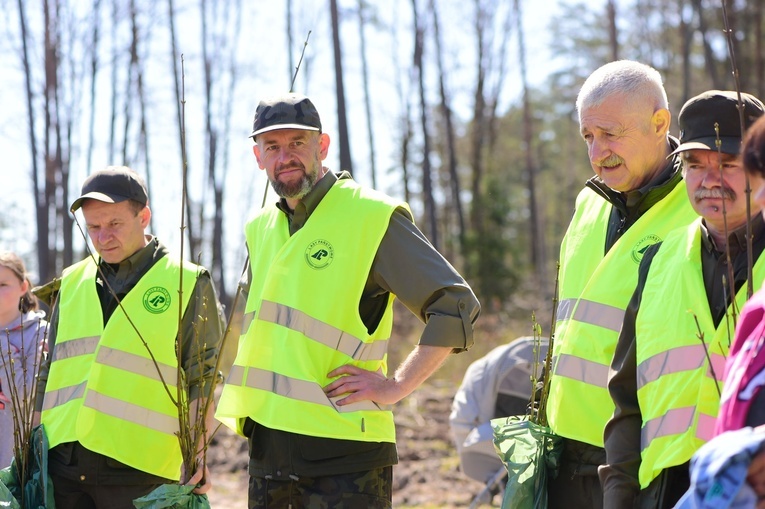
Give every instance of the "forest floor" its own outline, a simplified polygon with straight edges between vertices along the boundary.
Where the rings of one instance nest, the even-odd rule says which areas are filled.
[[[449,417],[453,398],[470,363],[481,357],[497,346],[531,331],[531,320],[523,313],[513,318],[497,313],[485,313],[478,321],[474,346],[467,352],[451,356],[435,374],[413,393],[394,406],[393,410],[396,427],[399,462],[393,469],[393,507],[397,509],[425,509],[470,507],[472,500],[484,487],[483,483],[470,478],[461,472],[459,457],[451,436]],[[246,471],[248,458],[247,442],[222,426],[209,450],[209,459],[214,485],[209,497],[213,509],[246,509],[248,480]],[[389,369],[394,370],[411,350],[422,329],[422,324],[396,300],[396,315],[393,334],[389,354]],[[551,314],[548,302],[531,302],[526,291],[518,302],[506,303],[510,309],[537,309],[537,316],[543,324]],[[499,495],[492,500],[495,508],[501,504]],[[522,331],[519,335],[510,331]],[[482,509],[491,507],[483,504]]]
[[[393,504],[394,508],[448,508],[469,507],[474,496],[484,487],[483,483],[470,479],[460,471],[458,454],[452,440],[449,425],[451,402],[457,387],[440,379],[425,384],[411,395],[395,406],[394,411],[397,433],[399,464],[394,467]],[[214,485],[209,497],[213,509],[247,509],[247,442],[226,429],[221,428],[210,450],[209,459]],[[494,499],[495,508],[499,505],[499,496]]]

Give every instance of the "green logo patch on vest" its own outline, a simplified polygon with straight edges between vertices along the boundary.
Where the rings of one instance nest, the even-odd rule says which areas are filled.
[[[647,248],[656,243],[661,242],[662,239],[658,236],[654,234],[650,234],[640,240],[633,248],[631,254],[633,261],[639,264],[642,259],[645,252]]]
[[[170,307],[171,299],[170,293],[163,287],[156,286],[149,289],[143,294],[143,304],[146,310],[152,313],[157,314],[164,312]]]
[[[308,265],[315,269],[322,269],[327,267],[333,262],[334,252],[332,245],[325,240],[319,239],[310,243],[306,249],[305,254],[306,261]]]

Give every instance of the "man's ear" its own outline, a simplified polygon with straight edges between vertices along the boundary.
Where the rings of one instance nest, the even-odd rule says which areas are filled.
[[[661,108],[654,112],[651,120],[652,124],[652,128],[657,136],[665,137],[669,131],[671,120],[671,115],[669,111],[665,108]]]
[[[258,165],[258,166],[262,171],[266,167],[262,164],[261,159],[261,153],[258,145],[256,144],[254,145],[253,146],[253,152],[256,158]]]
[[[327,157],[330,144],[330,136],[326,133],[321,133],[319,138],[320,150],[320,160],[324,160]]]
[[[141,217],[141,225],[144,230],[147,226],[148,227],[151,217],[151,211],[147,202],[147,205],[138,213]]]

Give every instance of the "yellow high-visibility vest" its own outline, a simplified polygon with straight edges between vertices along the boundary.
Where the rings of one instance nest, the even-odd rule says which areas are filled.
[[[700,220],[687,227],[673,232],[662,245],[651,264],[636,321],[636,351],[638,396],[643,422],[641,433],[641,462],[639,473],[640,488],[646,488],[664,469],[684,464],[713,435],[728,348],[734,334],[734,326],[730,308],[716,329],[707,300],[701,261]],[[760,256],[753,268],[753,287],[756,292],[765,277],[765,257]],[[745,283],[736,294],[737,315],[748,297]]]
[[[178,412],[168,393],[177,398],[177,360],[175,347],[179,321],[179,309],[186,310],[200,268],[188,262],[183,263],[183,295],[179,298],[180,262],[166,255],[156,262],[125,297],[104,326],[100,302],[96,289],[97,267],[90,257],[64,270],[60,293],[58,330],[45,394],[41,421],[45,426],[50,448],[62,443],[77,441],[88,449],[145,472],[178,481],[182,462],[178,438]],[[141,338],[147,343],[157,365],[152,360]]]
[[[639,263],[646,248],[664,238],[674,228],[688,224],[698,217],[689,203],[685,183],[681,180],[667,196],[642,215],[604,255],[607,228],[612,205],[586,187],[577,198],[575,213],[561,246],[561,265],[559,281],[559,301],[553,351],[554,358],[547,411],[549,425],[556,434],[603,448],[603,430],[614,409],[607,387],[608,372],[621,328],[624,312],[635,289]]]
[[[336,182],[301,229],[290,237],[286,215],[274,207],[267,208],[245,227],[253,277],[245,312],[246,317],[238,353],[218,405],[216,417],[240,433],[246,416],[267,427],[311,436],[374,442],[396,442],[392,413],[370,400],[344,406],[335,405],[338,398],[328,398],[322,389],[333,380],[326,376],[335,368],[349,363],[385,375],[387,371],[387,346],[391,331],[393,294],[377,330],[369,332],[359,316],[359,301],[379,246],[395,209],[406,205],[345,179]]]

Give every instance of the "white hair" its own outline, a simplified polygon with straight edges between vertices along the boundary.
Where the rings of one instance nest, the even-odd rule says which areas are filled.
[[[667,96],[660,73],[652,67],[635,61],[625,60],[617,60],[604,65],[594,71],[586,80],[582,86],[577,97],[576,106],[580,116],[583,109],[599,105],[614,94],[625,94],[631,102],[636,100],[653,106],[653,112],[663,108],[669,110]]]

